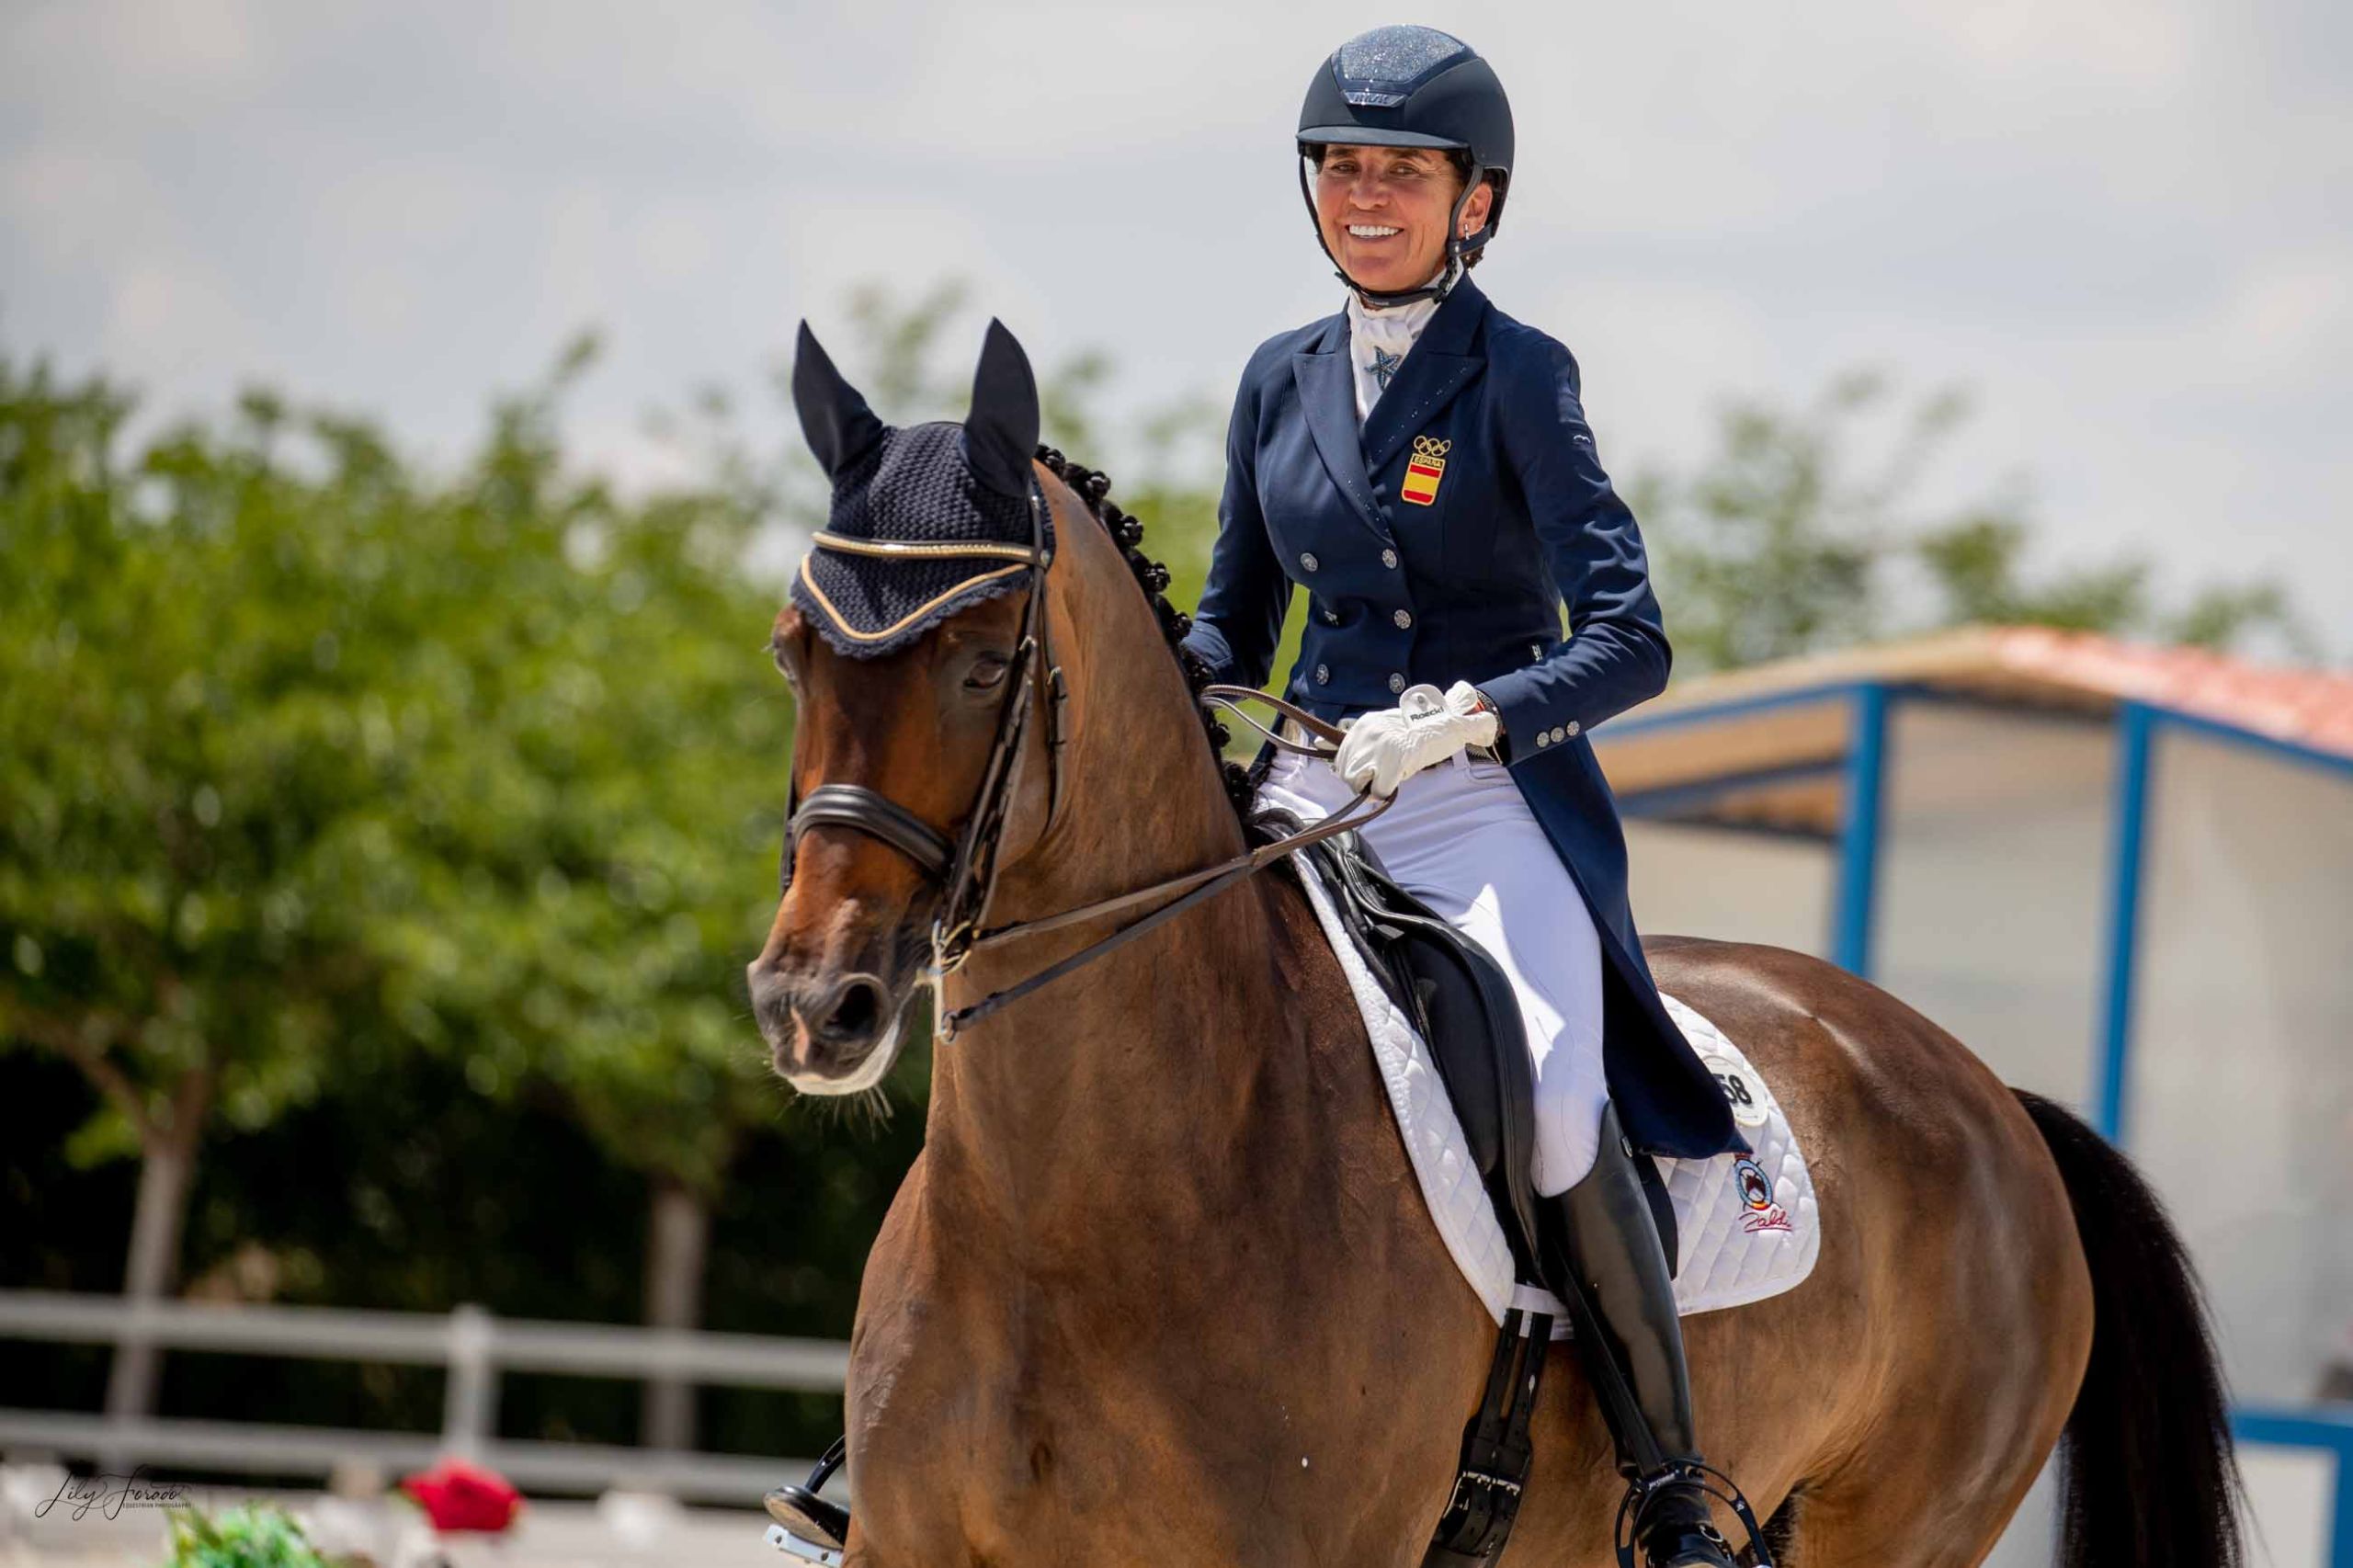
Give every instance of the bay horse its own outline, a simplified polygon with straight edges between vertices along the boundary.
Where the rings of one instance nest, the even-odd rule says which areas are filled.
[[[835,810],[797,814],[787,843],[789,882],[749,981],[777,1072],[807,1094],[865,1090],[891,1065],[924,984],[961,1027],[934,1052],[926,1135],[865,1266],[847,1383],[851,1567],[1225,1564],[1413,1568],[1445,1503],[1496,1328],[1442,1245],[1408,1163],[1342,969],[1290,872],[1242,876],[1051,988],[988,1005],[1103,937],[1110,920],[1078,918],[933,964],[948,881],[934,846],[964,845],[986,796],[998,803],[985,913],[1016,925],[1099,903],[1245,855],[1235,778],[1172,645],[1187,627],[1099,476],[1035,446],[1035,384],[989,369],[995,327],[962,437],[974,466],[1018,467],[1056,541],[1020,591],[966,607],[882,657],[846,657],[789,604],[771,636],[798,704],[790,785],[797,800],[832,786]],[[1813,1275],[1784,1295],[1685,1323],[1706,1456],[1755,1500],[1779,1563],[1802,1568],[1963,1568],[1984,1559],[2063,1435],[2068,1443],[2061,1560],[2072,1568],[2214,1568],[2238,1562],[2234,1467],[2217,1367],[2187,1256],[2146,1185],[2098,1136],[2059,1107],[2008,1088],[1949,1034],[1877,987],[1809,956],[1766,948],[1665,937],[1645,946],[1658,982],[1737,1040],[1783,1104],[1814,1174],[1823,1234]],[[1554,1346],[1512,1560],[1575,1568],[1608,1564],[1622,1484],[1590,1389],[1567,1345]]]

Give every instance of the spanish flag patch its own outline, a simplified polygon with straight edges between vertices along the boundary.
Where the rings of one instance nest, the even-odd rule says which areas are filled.
[[[1447,454],[1450,449],[1450,441],[1424,436],[1415,437],[1412,456],[1409,460],[1400,494],[1404,501],[1426,506],[1434,503],[1445,470]]]

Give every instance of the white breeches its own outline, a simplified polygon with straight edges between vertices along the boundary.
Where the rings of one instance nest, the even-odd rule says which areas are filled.
[[[1500,961],[1518,1000],[1535,1074],[1533,1183],[1540,1195],[1557,1194],[1583,1179],[1594,1162],[1608,1093],[1604,1068],[1601,952],[1591,913],[1505,766],[1460,755],[1406,778],[1392,807],[1359,831],[1389,876]],[[1279,750],[1257,797],[1261,804],[1281,806],[1312,824],[1345,807],[1354,796],[1327,763]]]

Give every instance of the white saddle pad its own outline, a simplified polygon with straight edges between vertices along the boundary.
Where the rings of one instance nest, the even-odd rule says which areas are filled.
[[[1738,1047],[1710,1021],[1672,996],[1663,996],[1667,1011],[1727,1092],[1740,1130],[1755,1150],[1754,1156],[1657,1161],[1677,1215],[1680,1245],[1676,1293],[1684,1316],[1748,1303],[1790,1290],[1812,1273],[1819,1250],[1818,1202],[1807,1166],[1778,1100]],[[1546,1291],[1517,1289],[1510,1251],[1491,1200],[1472,1163],[1465,1136],[1425,1041],[1378,981],[1340,924],[1333,901],[1306,857],[1292,858],[1366,1022],[1373,1053],[1431,1216],[1449,1253],[1498,1324],[1512,1304],[1553,1314],[1556,1338],[1569,1335],[1563,1307]]]

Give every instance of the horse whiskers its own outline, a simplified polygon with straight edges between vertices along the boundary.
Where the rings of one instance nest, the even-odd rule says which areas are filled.
[[[879,1131],[892,1121],[895,1113],[895,1106],[884,1086],[879,1084],[849,1098],[846,1103],[845,1115],[851,1114],[851,1108],[865,1116],[865,1125],[870,1132]]]
[[[826,1133],[843,1130],[871,1131],[889,1120],[887,1097],[879,1086],[847,1096],[812,1095],[796,1089],[781,1077],[776,1077],[774,1085],[780,1097],[779,1108],[813,1116]],[[879,1116],[869,1101],[881,1098],[886,1102]]]

